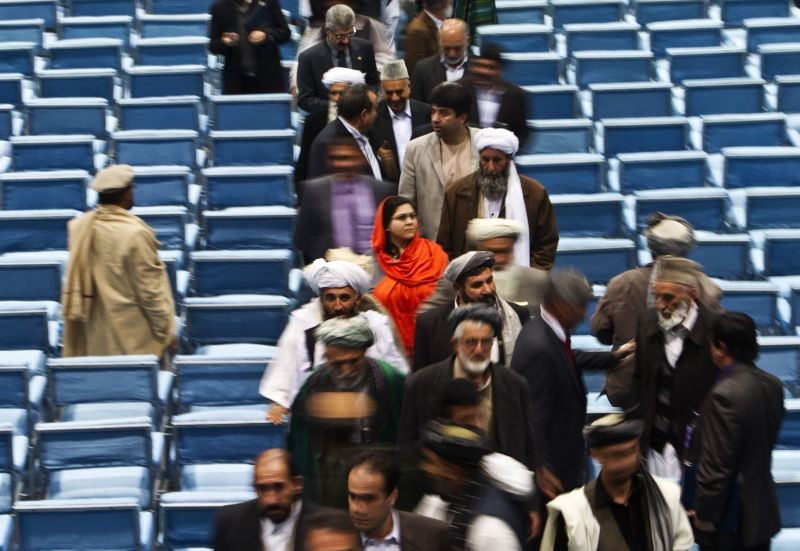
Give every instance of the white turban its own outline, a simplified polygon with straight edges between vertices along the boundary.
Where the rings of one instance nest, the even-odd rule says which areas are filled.
[[[478,153],[488,147],[499,150],[508,155],[515,155],[519,148],[519,141],[513,132],[505,129],[495,128],[484,128],[477,132],[473,138],[474,147]]]
[[[474,243],[502,237],[517,239],[524,232],[524,227],[518,222],[514,220],[501,218],[476,218],[469,221],[467,228],[467,238],[470,243]]]
[[[329,89],[332,84],[337,83],[346,83],[350,85],[357,84],[365,84],[365,74],[357,70],[341,67],[335,67],[325,72],[322,77],[322,82],[325,87]]]
[[[303,270],[304,275],[313,292],[319,296],[321,289],[332,288],[351,287],[357,295],[362,295],[369,290],[370,279],[364,270],[352,263],[343,261],[333,261],[327,262],[322,259],[317,259]]]

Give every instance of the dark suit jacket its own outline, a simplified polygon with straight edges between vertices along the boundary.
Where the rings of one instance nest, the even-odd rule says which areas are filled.
[[[416,66],[418,62],[427,57],[439,54],[439,42],[438,44],[439,31],[435,23],[427,13],[420,11],[415,17],[408,22],[405,31],[405,50],[404,59],[409,74],[413,75]]]
[[[214,551],[263,551],[264,547],[261,539],[261,525],[256,499],[246,502],[224,506],[217,511],[214,541]],[[304,500],[295,529],[293,551],[303,551],[303,531],[305,527],[305,520],[310,516],[325,509]]]
[[[531,415],[531,399],[529,390],[522,377],[504,366],[492,363],[490,367],[492,380],[491,386],[494,426],[498,447],[497,451],[514,458],[533,469],[535,465],[534,456],[535,451],[533,430],[530,423]],[[453,378],[454,358],[451,354],[447,359],[420,369],[406,379],[403,404],[401,409],[398,442],[399,448],[416,447],[422,427],[434,415],[433,406],[437,397],[446,385]]]
[[[328,124],[327,119],[328,115],[326,102],[326,108],[311,113],[304,119],[301,141],[301,146],[299,155],[295,165],[294,179],[296,192],[298,196],[298,203],[302,202],[302,183],[307,179],[308,169],[308,165],[311,148],[315,139]]]
[[[333,230],[331,222],[331,177],[323,177],[317,179],[306,181],[303,199],[299,210],[295,235],[295,247],[304,255],[305,263],[309,263],[318,258],[323,258],[325,251],[335,246],[333,239]],[[369,177],[365,177],[370,183],[374,193],[375,207],[385,198],[396,194],[397,190],[396,184],[380,181]]]
[[[545,466],[559,478],[566,492],[583,485],[585,449],[582,431],[586,421],[586,390],[582,375],[584,370],[610,369],[616,364],[611,352],[589,352],[574,350],[573,354],[575,366],[570,365],[563,344],[555,333],[540,316],[535,316],[523,328],[517,340],[511,364],[512,369],[524,376],[528,383],[532,398],[532,420],[534,433],[536,437],[536,464]]]
[[[446,80],[446,73],[444,68],[441,63],[440,54],[437,53],[418,62],[412,76],[411,81],[412,88],[411,93],[411,98],[421,102],[430,103],[430,96],[433,89],[439,84]]]
[[[255,47],[257,59],[256,75],[261,93],[269,93],[286,92],[287,87],[281,64],[281,59],[278,45],[289,40],[291,33],[283,14],[278,0],[265,0],[263,6],[256,3],[251,6],[244,31],[261,30],[267,33],[267,41]],[[225,31],[239,33],[238,9],[234,3],[229,0],[216,0],[210,8],[211,20],[209,29],[210,49],[212,53],[223,55],[225,60],[222,78],[223,94],[241,93],[242,70],[240,45],[226,46],[220,38]],[[240,43],[247,38],[241,35]]]
[[[684,342],[684,346],[673,373],[671,404],[671,419],[680,426],[678,433],[671,436],[670,442],[681,457],[683,450],[686,425],[693,419],[693,412],[698,410],[715,381],[717,370],[712,360],[709,344],[712,326],[716,316],[700,304],[698,304],[699,311],[696,323]],[[640,313],[636,341],[636,353],[633,383],[633,396],[639,400],[635,412],[645,420],[645,428],[642,439],[644,445],[649,445],[654,421],[660,373],[668,362],[664,350],[664,337],[657,320],[657,312],[654,307]]]
[[[450,544],[449,527],[446,523],[420,515],[402,511],[398,511],[400,523],[400,551],[450,551]]]
[[[413,363],[412,369],[416,371],[430,365],[451,358],[453,351],[450,342],[453,333],[453,329],[447,321],[449,315],[454,308],[454,300],[418,315],[415,330],[415,341]],[[517,313],[523,326],[530,319],[530,315],[526,307],[509,302],[509,306]]]
[[[771,472],[771,452],[776,443],[784,413],[783,388],[780,380],[753,365],[742,365],[716,383],[703,403],[692,443],[692,451],[698,468],[695,509],[699,518],[719,525],[735,478],[739,480],[739,533],[735,536],[721,532],[710,536],[704,533],[698,533],[698,543],[727,546],[753,546],[766,543],[781,529],[781,523],[775,486]]]
[[[529,134],[527,123],[527,113],[525,95],[524,91],[518,86],[506,81],[499,81],[498,86],[504,89],[496,119],[495,126],[505,128],[513,132],[519,140],[521,149]],[[470,95],[471,105],[468,121],[470,125],[480,127],[480,120],[475,87],[469,77],[465,76],[457,82],[463,85]]]
[[[355,147],[360,147],[341,121],[337,118],[321,130],[313,142],[308,156],[307,173],[306,177],[309,179],[318,178],[329,174],[327,163],[326,152],[328,144],[336,137],[345,137],[351,139]],[[364,174],[371,176],[373,175],[368,161],[365,156]]]
[[[377,151],[385,141],[389,143],[394,155],[398,178],[402,167],[399,164],[399,158],[398,151],[393,129],[392,118],[389,112],[390,108],[383,100],[378,103],[377,110],[378,114],[375,122],[370,132],[370,141],[377,158]],[[431,107],[427,104],[410,99],[412,136],[415,128],[430,123]]]
[[[311,112],[325,108],[327,104],[328,92],[322,83],[322,77],[325,72],[333,67],[333,60],[327,42],[323,41],[300,53],[298,57],[297,68],[298,107],[306,111]],[[350,50],[351,68],[365,73],[365,81],[369,86],[377,87],[379,80],[372,43],[365,40],[353,37],[350,43]]]

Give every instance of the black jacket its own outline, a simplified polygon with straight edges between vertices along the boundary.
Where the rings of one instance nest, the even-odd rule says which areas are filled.
[[[370,141],[377,158],[377,151],[385,141],[388,142],[393,152],[396,163],[398,177],[402,168],[399,164],[399,157],[393,129],[392,119],[390,114],[388,105],[384,101],[380,101],[377,107],[378,115],[374,124],[370,132]],[[418,127],[430,123],[431,107],[427,104],[414,100],[410,99],[411,111],[411,118],[412,138],[413,140],[413,130]]]
[[[327,107],[328,91],[322,83],[322,77],[324,73],[333,67],[333,60],[331,56],[331,51],[325,40],[301,52],[298,57],[297,68],[298,107],[306,111],[311,112]],[[372,44],[365,40],[353,37],[350,43],[350,50],[351,68],[365,73],[365,83],[376,88],[379,83],[379,78],[375,62],[374,50]]]
[[[261,30],[267,33],[267,40],[256,47],[257,59],[256,77],[258,81],[260,93],[278,93],[287,91],[287,85],[281,64],[281,59],[278,45],[289,40],[291,33],[283,14],[278,0],[257,0],[251,5],[245,26],[245,31]],[[223,94],[242,93],[241,84],[242,62],[240,45],[226,46],[221,39],[222,34],[228,32],[239,33],[238,7],[233,0],[216,0],[210,8],[211,20],[209,30],[210,52],[224,56],[225,60],[222,78]],[[247,36],[240,36],[240,43],[245,40]]]
[[[450,358],[454,352],[450,343],[454,328],[447,321],[448,317],[455,307],[454,300],[418,315],[415,330],[413,365],[412,369],[415,371],[430,365]],[[530,318],[530,314],[527,308],[518,305],[512,302],[508,302],[509,306],[517,313],[523,326]]]
[[[429,103],[432,90],[439,84],[446,81],[446,72],[441,62],[441,56],[436,54],[418,62],[414,71],[411,81],[412,87],[411,94],[411,98],[418,101]]]
[[[523,328],[516,343],[510,367],[527,380],[532,398],[532,423],[536,441],[536,454],[537,466],[544,465],[559,478],[565,492],[583,486],[585,449],[582,431],[586,421],[586,390],[583,378],[583,370],[611,369],[616,363],[611,352],[590,352],[573,350],[575,367],[570,365],[562,341],[540,316],[534,316]]]
[[[500,81],[497,86],[504,90],[502,94],[499,108],[494,126],[506,128],[517,136],[521,150],[529,134],[527,123],[527,114],[525,94],[520,87],[506,81]],[[469,92],[471,104],[468,122],[471,126],[480,127],[480,118],[475,87],[470,78],[466,76],[458,81]]]
[[[311,113],[304,119],[299,155],[295,165],[294,177],[295,185],[295,189],[298,196],[298,203],[302,202],[303,185],[301,184],[307,179],[308,171],[308,166],[311,148],[315,139],[328,124],[327,101],[326,108]]]
[[[256,499],[246,502],[224,506],[217,513],[214,540],[214,551],[263,551],[260,518]],[[327,510],[304,500],[295,529],[293,551],[303,551],[303,533],[306,519],[314,513]]]
[[[697,479],[695,508],[698,518],[715,523],[718,527],[735,479],[739,481],[739,533],[735,536],[719,529],[715,535],[698,533],[698,543],[727,546],[753,546],[766,543],[781,529],[781,523],[775,487],[771,472],[772,449],[776,443],[784,413],[783,390],[780,380],[753,365],[742,365],[716,383],[703,403],[692,441],[692,455],[697,468]]]
[[[306,179],[311,179],[318,178],[329,174],[326,155],[328,144],[333,141],[335,137],[342,137],[349,138],[355,146],[360,148],[358,144],[341,121],[337,118],[322,129],[312,143],[308,159]],[[364,156],[364,175],[373,176],[368,160]]]

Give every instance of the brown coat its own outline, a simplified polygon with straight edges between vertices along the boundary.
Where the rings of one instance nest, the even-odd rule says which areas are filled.
[[[445,193],[437,241],[452,259],[468,251],[466,232],[468,222],[478,216],[478,208],[480,197],[477,186],[478,171],[450,184]],[[546,190],[538,181],[519,175],[528,219],[530,239],[530,267],[546,270],[550,269],[554,261],[559,238],[555,213]],[[501,217],[505,216],[505,207],[500,212]]]
[[[420,11],[414,18],[410,20],[406,27],[405,44],[405,55],[404,59],[409,75],[413,75],[417,63],[421,60],[439,53],[439,45],[438,40],[439,32],[437,26],[425,11]]]

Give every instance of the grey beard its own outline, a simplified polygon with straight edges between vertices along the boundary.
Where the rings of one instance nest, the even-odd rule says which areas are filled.
[[[507,189],[507,176],[504,174],[487,174],[482,171],[478,178],[478,182],[477,183],[479,190],[483,196],[491,200],[500,200],[505,196]]]

